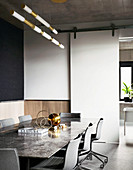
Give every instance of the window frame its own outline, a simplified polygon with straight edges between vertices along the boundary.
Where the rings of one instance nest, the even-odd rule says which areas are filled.
[[[124,99],[121,99],[121,67],[131,67],[131,85],[133,82],[133,61],[120,61],[119,64],[119,101],[124,101]]]

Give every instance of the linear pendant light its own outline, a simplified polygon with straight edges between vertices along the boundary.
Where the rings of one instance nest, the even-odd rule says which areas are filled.
[[[16,18],[22,22],[23,22],[33,29],[35,31],[38,33],[42,34],[42,36],[54,43],[54,44],[59,46],[60,48],[64,49],[64,46],[58,42],[58,41],[53,38],[48,34],[45,32],[44,32],[38,27],[33,24],[27,20],[22,16],[16,12],[12,10],[10,12],[12,16]]]
[[[48,28],[55,34],[58,34],[57,30],[50,26],[51,25],[47,22],[41,17],[34,12],[31,10],[33,9],[31,9],[26,5],[22,4],[21,6],[26,12],[30,14],[34,17],[40,22]]]

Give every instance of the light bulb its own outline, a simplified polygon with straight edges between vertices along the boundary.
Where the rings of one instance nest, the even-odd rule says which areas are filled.
[[[58,34],[57,30],[53,29],[53,31],[52,29],[53,33]]]
[[[61,44],[58,46],[63,49],[66,48]]]
[[[22,8],[27,12],[31,14],[32,12],[32,10],[26,5],[22,4]]]
[[[50,24],[41,17],[32,11],[32,9],[30,9],[27,5],[23,5],[22,3],[22,8],[27,12],[33,16],[40,22],[48,28],[55,34],[58,34],[57,30],[56,30],[50,26]]]
[[[16,12],[12,10],[10,12],[12,16],[13,16],[19,20],[23,22],[25,21],[25,18]]]
[[[59,45],[59,42],[53,38],[52,37],[52,42],[57,45]]]
[[[49,28],[50,26],[51,25],[42,18],[38,15],[37,14],[36,19],[44,25]]]
[[[42,31],[39,27],[35,26],[34,29],[36,32],[41,33]]]
[[[50,35],[45,32],[43,32],[42,35],[43,36],[49,40],[52,38]]]

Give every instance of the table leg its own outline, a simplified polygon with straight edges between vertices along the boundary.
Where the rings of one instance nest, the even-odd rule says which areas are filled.
[[[124,137],[126,134],[126,111],[124,111]]]
[[[30,170],[30,158],[26,157],[19,157],[20,163],[20,170]]]
[[[27,163],[26,170],[30,170],[30,158],[27,158]]]

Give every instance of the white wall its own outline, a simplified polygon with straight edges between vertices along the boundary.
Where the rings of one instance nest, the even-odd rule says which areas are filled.
[[[15,123],[19,123],[18,117],[24,115],[24,101],[8,101],[6,102],[0,102],[0,120],[2,119],[13,118],[15,122]]]
[[[82,117],[93,117],[91,118],[104,117],[104,122],[103,127],[102,136],[101,140],[108,142],[118,142],[119,138],[119,79],[119,45],[117,36],[113,37],[111,31],[102,31],[98,32],[78,33],[77,38],[75,41],[73,38],[73,34],[71,34],[71,74],[72,78],[71,83],[71,112],[81,112]]]
[[[65,100],[69,99],[69,56],[68,43],[69,39],[68,34],[64,34],[56,35],[51,34],[51,36],[53,36],[58,40],[65,46],[64,50],[60,48],[44,38],[39,34],[36,33],[32,30],[28,30],[24,32],[24,58],[25,62],[24,67],[25,72],[24,75],[24,90],[25,88],[24,97],[26,99],[36,99],[45,100],[43,99],[52,100],[56,99],[61,100]]]

